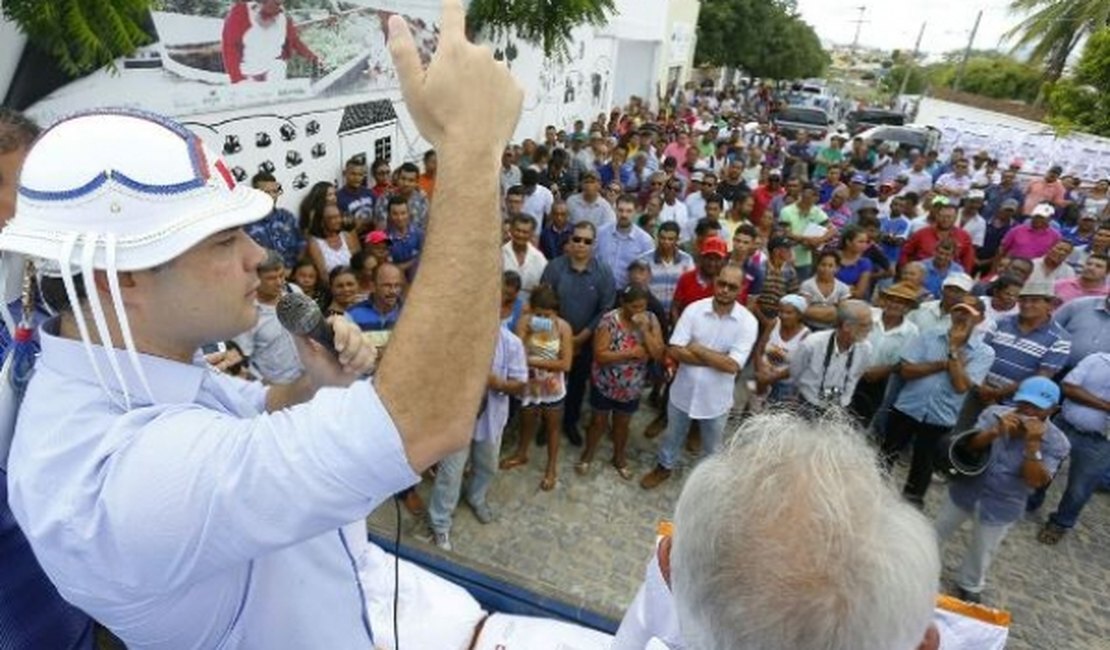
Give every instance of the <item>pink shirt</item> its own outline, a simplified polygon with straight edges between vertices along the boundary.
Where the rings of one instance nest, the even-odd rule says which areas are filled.
[[[1080,283],[1080,277],[1075,277],[1057,281],[1054,285],[1054,292],[1061,303],[1065,303],[1077,298],[1093,296],[1105,296],[1110,294],[1110,288],[1104,283],[1100,288],[1093,290],[1084,289]]]
[[[1034,207],[1040,203],[1047,201],[1058,207],[1063,206],[1066,195],[1066,190],[1060,181],[1049,183],[1042,179],[1035,179],[1029,183],[1026,189],[1026,197],[1023,206],[1023,215],[1030,215]]]
[[[1059,231],[1050,226],[1040,230],[1033,229],[1030,224],[1021,224],[1011,229],[1004,237],[1001,244],[1002,253],[1009,257],[1019,257],[1031,260],[1045,255],[1062,236]]]

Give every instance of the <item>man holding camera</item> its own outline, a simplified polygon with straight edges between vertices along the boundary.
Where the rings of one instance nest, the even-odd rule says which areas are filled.
[[[801,412],[808,416],[816,416],[831,408],[848,408],[858,382],[869,362],[871,347],[868,339],[872,326],[870,307],[866,302],[858,300],[845,300],[837,308],[836,328],[812,334],[805,339],[791,360],[790,376],[798,389]]]
[[[991,560],[1010,528],[1023,517],[1028,497],[1037,489],[1047,485],[1070,449],[1068,438],[1049,418],[1056,411],[1061,389],[1052,380],[1042,376],[1032,376],[1021,382],[1014,396],[1012,406],[989,406],[980,416],[975,427],[979,432],[967,442],[968,451],[989,454],[989,465],[977,476],[958,479],[950,483],[948,498],[942,506],[935,524],[938,539],[942,545],[967,519],[972,521],[971,541],[956,580],[958,597],[969,602],[979,602]]]

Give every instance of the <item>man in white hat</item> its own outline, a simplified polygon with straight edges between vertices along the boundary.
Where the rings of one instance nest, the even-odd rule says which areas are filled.
[[[250,328],[255,318],[254,297],[262,251],[241,228],[268,213],[273,203],[265,193],[236,185],[226,167],[192,133],[168,119],[125,111],[99,111],[63,120],[39,138],[24,167],[16,215],[0,235],[0,248],[45,260],[44,294],[62,313],[41,328],[43,351],[21,407],[9,468],[10,504],[44,569],[64,597],[103,623],[132,648],[370,648],[375,646],[354,559],[366,536],[362,518],[388,496],[416,482],[421,471],[468,442],[496,340],[501,277],[498,263],[497,160],[519,116],[522,94],[503,65],[465,39],[462,3],[445,1],[438,49],[426,72],[403,17],[390,18],[390,44],[407,107],[424,137],[438,150],[440,166],[432,213],[451,212],[451,223],[432,221],[422,271],[373,382],[358,379],[374,358],[354,324],[332,318],[336,355],[305,339],[297,339],[305,374],[292,385],[264,387],[220,375],[197,363],[196,348]],[[461,272],[469,291],[457,292]]]

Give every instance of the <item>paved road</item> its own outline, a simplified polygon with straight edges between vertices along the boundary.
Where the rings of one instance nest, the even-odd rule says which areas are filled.
[[[618,619],[640,584],[658,520],[669,517],[692,458],[666,483],[651,493],[638,488],[638,477],[653,466],[656,440],[645,440],[640,433],[655,413],[645,406],[633,422],[630,461],[638,476],[626,483],[607,464],[595,461],[592,475],[580,478],[571,468],[580,451],[565,444],[561,450],[559,484],[553,492],[539,491],[545,449],[535,448],[529,467],[500,473],[491,489],[489,501],[498,511],[501,521],[482,527],[465,506],[459,507],[452,536],[455,555],[491,564],[520,575],[520,584],[551,593]],[[1020,521],[1004,541],[988,579],[985,602],[1013,613],[1010,648],[1014,650],[1110,650],[1110,601],[1105,598],[1110,580],[1110,557],[1105,550],[1110,538],[1110,494],[1097,494],[1084,512],[1078,527],[1055,548],[1044,547],[1035,540],[1038,522]],[[967,538],[962,534],[951,543],[945,557],[945,585],[949,587]],[[415,535],[423,535],[427,525],[405,514],[402,526],[404,543],[423,544]],[[394,530],[393,506],[379,508],[370,518],[371,527],[382,532]],[[927,514],[934,515],[943,494],[943,486],[933,485],[928,496]],[[1051,488],[1045,509],[1050,513],[1063,489],[1062,479]],[[604,442],[596,458],[606,460],[611,448]],[[504,448],[507,452],[516,441],[509,431]],[[426,481],[419,491],[426,496],[431,485]]]

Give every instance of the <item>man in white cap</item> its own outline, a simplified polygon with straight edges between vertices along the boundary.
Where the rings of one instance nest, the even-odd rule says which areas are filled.
[[[410,290],[408,306],[372,382],[358,378],[374,358],[354,324],[333,317],[335,355],[307,339],[297,339],[306,374],[291,385],[265,388],[215,373],[197,362],[197,347],[249,328],[255,320],[254,297],[262,251],[241,228],[268,213],[273,203],[264,193],[235,184],[227,168],[189,131],[168,119],[125,111],[99,111],[63,120],[39,138],[24,167],[16,216],[0,236],[0,248],[45,260],[44,294],[62,313],[42,327],[43,351],[23,401],[9,465],[9,500],[44,569],[66,599],[89,612],[133,648],[372,648],[375,644],[354,559],[366,533],[361,519],[390,495],[416,482],[421,471],[466,444],[485,384],[497,331],[501,277],[496,253],[499,244],[497,159],[519,116],[522,94],[503,65],[465,39],[462,3],[444,2],[439,45],[426,72],[403,17],[390,17],[390,43],[405,101],[422,135],[438,150],[440,166],[432,212],[452,214],[450,222],[432,220],[421,274]],[[468,291],[457,292],[461,272]]]

